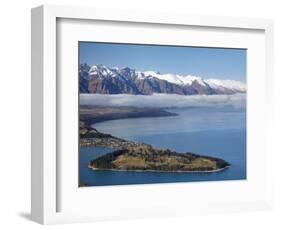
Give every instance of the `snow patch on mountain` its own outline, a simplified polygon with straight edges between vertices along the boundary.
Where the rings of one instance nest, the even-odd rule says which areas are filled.
[[[135,94],[147,94],[160,93],[193,95],[196,94],[225,94],[246,93],[246,85],[245,83],[233,80],[205,79],[199,76],[171,74],[171,73],[164,74],[154,71],[137,71],[128,67],[121,67],[123,68],[115,67],[111,68],[101,64],[95,65],[91,67],[86,64],[82,64],[79,69],[80,81],[83,87],[81,92],[97,93],[120,94],[124,93]],[[92,85],[88,85],[90,81]]]
[[[206,84],[201,77],[193,76],[191,75],[183,76],[175,74],[169,74],[171,73],[165,74],[160,74],[159,72],[151,71],[147,71],[143,72],[143,74],[144,77],[154,77],[161,80],[165,80],[171,83],[179,85],[190,85],[195,81],[196,81],[201,85],[206,85]]]
[[[243,83],[238,81],[232,80],[227,80],[211,79],[206,79],[207,84],[210,84],[208,85],[214,88],[217,88],[222,87],[232,89],[237,89],[241,91],[246,91],[246,85]]]

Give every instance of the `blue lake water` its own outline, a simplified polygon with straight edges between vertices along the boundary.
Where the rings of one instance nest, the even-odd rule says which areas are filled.
[[[156,147],[167,148],[173,149],[179,152],[191,152],[203,155],[207,155],[221,158],[229,162],[232,165],[227,169],[219,172],[207,173],[181,173],[159,172],[131,172],[109,171],[94,171],[86,167],[89,161],[98,157],[111,151],[111,149],[101,148],[93,148],[85,147],[80,149],[80,157],[79,168],[80,181],[90,186],[109,185],[134,184],[160,183],[175,182],[209,181],[220,180],[231,180],[246,179],[246,114],[243,109],[221,108],[189,108],[187,109],[171,109],[170,111],[178,114],[180,116],[151,118],[139,118],[115,120],[98,123],[93,125],[97,129],[102,132],[111,134],[115,136],[150,144]]]

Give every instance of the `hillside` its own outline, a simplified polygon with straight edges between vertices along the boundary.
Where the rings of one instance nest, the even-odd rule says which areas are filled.
[[[205,156],[202,156],[190,153],[178,153],[174,151],[167,149],[156,149],[149,145],[145,145],[134,146],[123,149],[117,150],[113,152],[100,157],[90,162],[89,167],[93,169],[112,170],[142,170],[178,172],[191,172],[198,171],[202,172],[207,171],[215,171],[224,169],[230,165],[222,159],[213,158]]]
[[[157,108],[142,108],[125,106],[121,107],[99,106],[84,105],[80,105],[80,120],[83,120],[86,124],[90,125],[95,123],[98,122],[110,120],[121,119],[129,118],[146,117],[156,117],[173,116],[177,116],[177,114],[169,112],[163,109]]]

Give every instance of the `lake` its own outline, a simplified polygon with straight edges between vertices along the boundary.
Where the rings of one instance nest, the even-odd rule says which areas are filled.
[[[107,171],[98,170],[96,171],[87,168],[89,161],[109,152],[113,150],[105,148],[96,148],[86,147],[80,148],[79,167],[79,173],[80,181],[90,186],[136,184],[183,182],[205,181],[226,180],[235,180],[246,179],[246,112],[240,108],[199,108],[195,108],[168,109],[179,116],[145,118],[137,118],[114,120],[102,122],[92,125],[99,131],[105,133],[109,133],[115,136],[131,140],[150,144],[156,147],[173,149],[179,152],[191,152],[203,155],[218,157],[227,161],[232,165],[227,169],[219,172],[201,173],[141,172]]]

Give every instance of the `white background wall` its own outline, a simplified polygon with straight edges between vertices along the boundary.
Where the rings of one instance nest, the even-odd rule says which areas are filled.
[[[0,75],[0,97],[1,103],[0,122],[1,136],[0,141],[1,145],[0,162],[0,229],[18,229],[22,228],[37,229],[41,226],[29,221],[30,197],[30,8],[43,4],[60,4],[94,6],[107,8],[126,9],[132,9],[180,13],[196,14],[272,18],[275,22],[275,89],[276,99],[281,97],[280,65],[278,61],[281,57],[280,43],[281,39],[281,15],[278,0],[257,0],[253,1],[249,0],[175,0],[166,1],[138,0],[104,0],[100,1],[94,0],[51,0],[47,1],[25,0],[2,0],[0,8],[0,29],[0,55],[1,59],[0,64],[1,68]],[[281,117],[280,106],[275,110],[275,120],[276,124],[274,149],[276,177],[275,192],[275,210],[267,212],[241,213],[232,214],[193,216],[178,218],[120,221],[85,224],[50,226],[46,228],[59,229],[94,228],[99,229],[169,229],[173,228],[192,229],[281,229],[281,191],[280,168],[281,154],[278,142],[278,135],[281,125],[277,118]],[[281,104],[279,98],[277,103]]]

